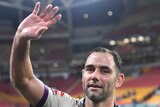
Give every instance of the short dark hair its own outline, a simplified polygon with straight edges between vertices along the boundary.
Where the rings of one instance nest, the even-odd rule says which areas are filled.
[[[89,52],[88,56],[95,52],[108,53],[109,53],[113,56],[114,60],[114,61],[119,72],[121,72],[122,68],[122,63],[123,63],[121,58],[117,52],[113,50],[110,50],[106,48],[102,47],[98,47]]]

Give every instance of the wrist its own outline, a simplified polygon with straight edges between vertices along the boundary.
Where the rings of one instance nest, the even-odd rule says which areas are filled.
[[[14,41],[19,44],[23,44],[30,43],[30,40],[26,38],[18,31],[17,31],[14,37]]]

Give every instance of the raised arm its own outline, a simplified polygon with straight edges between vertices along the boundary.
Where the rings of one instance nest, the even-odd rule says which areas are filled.
[[[10,58],[10,78],[11,82],[15,85],[24,96],[33,106],[37,104],[39,102],[43,95],[44,90],[44,86],[42,82],[37,78],[35,76],[33,72],[33,71],[30,59],[30,44],[31,40],[35,39],[39,39],[44,31],[45,31],[51,26],[55,25],[61,18],[61,14],[54,16],[57,12],[58,11],[58,7],[57,6],[53,8],[51,4],[46,7],[40,14],[38,14],[39,12],[40,6],[40,2],[37,2],[32,13],[22,21],[18,28],[13,41],[11,53]]]

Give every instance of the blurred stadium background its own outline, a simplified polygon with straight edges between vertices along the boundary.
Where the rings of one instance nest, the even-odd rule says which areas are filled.
[[[50,86],[66,92],[77,98],[83,96],[81,85],[81,70],[84,64],[86,54],[92,49],[98,46],[103,46],[118,51],[124,61],[123,70],[126,76],[126,80],[123,86],[116,91],[116,103],[121,105],[123,107],[160,107],[160,31],[160,0],[54,0],[54,5],[60,6],[60,12],[63,16],[61,22],[47,31],[40,40],[32,41],[31,55],[34,71],[37,77]],[[30,14],[36,1],[42,2],[42,9],[48,4],[53,2],[52,0],[0,0],[0,107],[28,107],[28,103],[12,85],[9,80],[9,60],[12,41],[18,24],[29,14]]]

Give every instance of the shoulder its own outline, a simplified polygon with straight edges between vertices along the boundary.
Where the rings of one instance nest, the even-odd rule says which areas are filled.
[[[78,99],[74,98],[67,93],[64,92],[53,88],[47,87],[48,93],[48,97],[43,107],[67,107],[65,106],[70,107],[84,107],[82,106],[81,106],[83,101],[83,99]]]

